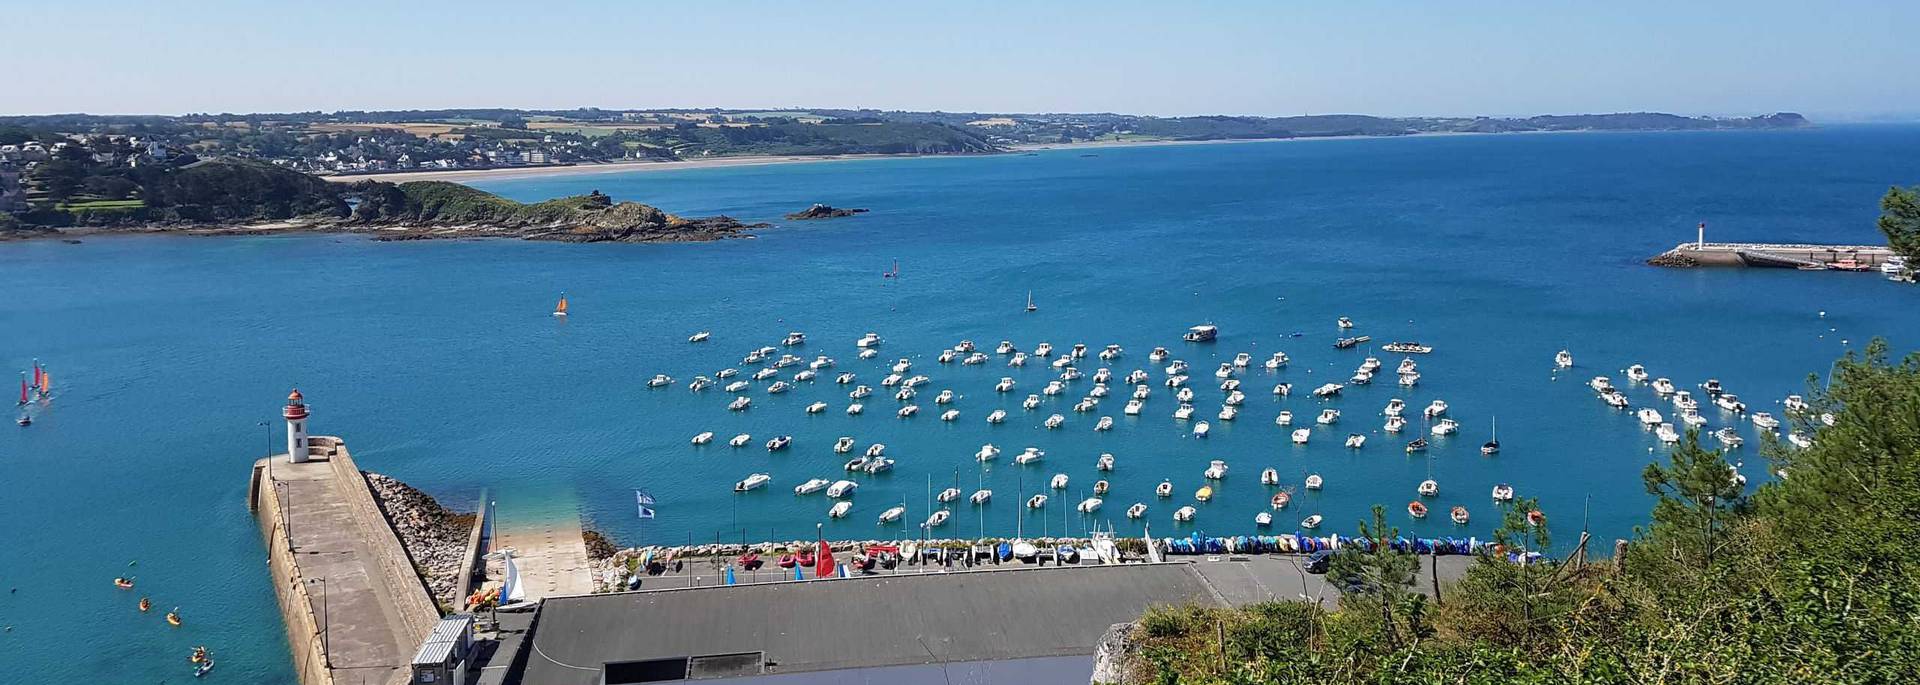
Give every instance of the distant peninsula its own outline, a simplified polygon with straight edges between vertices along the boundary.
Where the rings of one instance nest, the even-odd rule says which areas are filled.
[[[809,220],[846,217],[870,211],[864,208],[838,208],[825,204],[817,203],[802,211],[785,215],[787,220]]]

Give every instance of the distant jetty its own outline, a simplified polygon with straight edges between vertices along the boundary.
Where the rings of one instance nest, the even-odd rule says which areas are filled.
[[[1704,241],[1705,223],[1700,223],[1695,241],[1685,242],[1647,260],[1648,265],[1679,268],[1708,267],[1746,267],[1791,268],[1806,270],[1868,271],[1876,269],[1895,255],[1887,246],[1768,243],[1710,242]]]

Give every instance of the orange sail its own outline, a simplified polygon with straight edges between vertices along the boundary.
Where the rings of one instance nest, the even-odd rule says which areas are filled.
[[[51,373],[43,369],[41,370],[40,394],[44,396],[50,393],[51,387]]]
[[[563,316],[567,315],[568,307],[568,302],[564,292],[558,302],[554,314],[556,316]]]

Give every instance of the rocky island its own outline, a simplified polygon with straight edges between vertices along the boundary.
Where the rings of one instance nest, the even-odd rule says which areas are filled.
[[[845,217],[870,211],[864,208],[838,208],[820,203],[816,203],[802,211],[785,215],[787,220],[807,220]]]

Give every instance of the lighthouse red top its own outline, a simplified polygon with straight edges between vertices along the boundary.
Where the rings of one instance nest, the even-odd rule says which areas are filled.
[[[288,420],[303,419],[307,417],[308,413],[307,409],[304,405],[302,394],[295,388],[288,396],[288,403],[283,412],[283,416]]]

